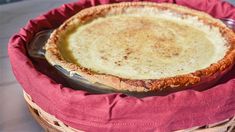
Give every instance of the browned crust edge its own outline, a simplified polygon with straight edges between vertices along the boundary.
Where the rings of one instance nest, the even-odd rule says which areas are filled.
[[[213,18],[209,15],[203,12],[198,11],[181,6],[173,4],[162,3],[140,2],[123,2],[123,3],[104,5],[97,6],[85,9],[81,11],[74,16],[69,19],[57,29],[53,32],[48,41],[45,47],[46,49],[46,57],[47,61],[53,65],[59,65],[68,71],[72,73],[76,73],[80,75],[84,78],[92,82],[98,82],[105,85],[110,86],[118,90],[124,90],[141,92],[144,91],[161,91],[168,88],[181,89],[188,86],[200,83],[204,79],[210,78],[216,73],[220,72],[222,73],[229,68],[234,64],[235,56],[235,34],[221,22]],[[219,27],[220,31],[223,35],[230,45],[230,48],[227,52],[223,59],[222,59],[216,63],[212,64],[207,68],[195,71],[193,73],[159,79],[148,79],[142,80],[124,79],[113,75],[97,73],[90,71],[90,70],[72,63],[65,61],[59,51],[57,45],[61,34],[66,31],[66,27],[70,26],[79,21],[85,21],[90,18],[93,18],[100,15],[105,12],[110,10],[112,8],[124,8],[131,6],[149,6],[160,9],[165,10],[165,9],[172,10],[178,13],[185,15],[196,16],[205,23],[209,25]]]

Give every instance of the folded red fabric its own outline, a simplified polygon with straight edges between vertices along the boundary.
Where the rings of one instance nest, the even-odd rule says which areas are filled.
[[[56,9],[50,11],[34,19],[30,20],[26,26],[24,27],[10,39],[8,49],[11,63],[13,71],[17,79],[27,93],[31,96],[35,103],[47,112],[55,116],[66,124],[75,128],[88,131],[128,131],[132,130],[145,131],[170,131],[189,128],[217,122],[231,117],[235,115],[235,70],[234,68],[215,86],[206,91],[200,92],[192,90],[186,90],[164,96],[157,96],[141,98],[132,97],[121,94],[102,94],[98,95],[79,90],[74,90],[57,83],[46,75],[36,70],[32,62],[27,55],[25,47],[32,39],[36,33],[42,30],[56,28],[68,18],[82,9],[92,6],[110,3],[122,2],[127,0],[80,0],[77,2],[63,5]],[[174,3],[207,12],[217,18],[231,18],[235,19],[235,8],[231,5],[225,2],[214,0],[149,0],[152,2],[167,2]]]

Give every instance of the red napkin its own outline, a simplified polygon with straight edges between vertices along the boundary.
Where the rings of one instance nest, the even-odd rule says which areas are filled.
[[[35,69],[35,67],[27,55],[25,47],[32,39],[36,33],[42,30],[55,28],[57,27],[68,18],[82,9],[92,6],[110,3],[122,2],[122,0],[79,0],[78,2],[64,5],[56,9],[50,11],[29,21],[27,25],[24,27],[10,39],[8,49],[11,63],[13,71],[17,79],[27,93],[31,96],[35,103],[47,112],[55,116],[66,124],[80,130],[91,131],[150,131],[170,131],[189,128],[217,122],[231,117],[235,115],[235,69],[233,68],[230,73],[223,78],[218,85],[202,92],[198,92],[193,90],[186,90],[167,95],[168,96],[157,96],[141,98],[141,99],[120,94],[100,94],[102,95],[91,94],[84,91],[71,89],[58,84],[49,77]],[[214,0],[150,0],[153,2],[166,2],[175,3],[210,13],[213,16],[217,18],[231,18],[235,19],[235,8],[231,5],[225,2]]]

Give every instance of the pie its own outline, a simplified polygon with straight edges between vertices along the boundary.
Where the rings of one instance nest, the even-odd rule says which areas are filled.
[[[218,77],[228,71],[234,63],[235,49],[234,51],[235,41],[235,34],[220,21],[205,13],[181,6],[173,4],[144,2],[125,2],[123,3],[111,4],[96,6],[84,9],[79,12],[66,21],[52,33],[45,47],[46,51],[45,55],[48,62],[53,65],[59,65],[68,71],[72,74],[77,74],[93,83],[100,83],[119,91],[125,90],[136,92],[161,91],[165,89],[182,89],[200,84],[209,80],[214,81]]]

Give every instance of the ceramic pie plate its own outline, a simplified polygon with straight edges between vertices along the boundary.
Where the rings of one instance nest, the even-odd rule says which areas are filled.
[[[168,93],[185,89],[203,90],[211,86],[221,77],[230,70],[234,62],[234,40],[235,36],[232,30],[228,28],[220,21],[204,13],[184,7],[172,4],[161,3],[161,4],[145,2],[126,2],[124,3],[103,5],[89,8],[82,10],[62,24],[59,28],[53,31],[48,40],[45,47],[45,56],[47,61],[61,71],[72,80],[79,83],[87,90],[102,91],[101,93],[114,92],[118,92],[156,95],[160,93]]]

